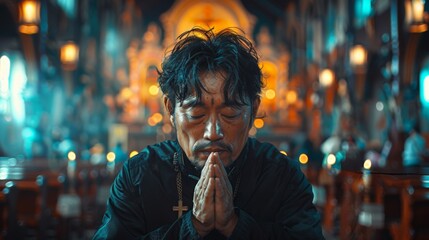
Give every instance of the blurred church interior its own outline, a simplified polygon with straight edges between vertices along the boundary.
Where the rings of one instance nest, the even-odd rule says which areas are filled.
[[[90,239],[101,222],[109,192],[109,187],[124,161],[152,143],[175,138],[173,129],[162,106],[162,95],[156,80],[162,60],[180,33],[195,26],[210,27],[216,31],[228,27],[238,27],[253,41],[259,53],[265,84],[260,111],[265,117],[254,122],[250,135],[263,141],[271,142],[294,161],[299,161],[302,170],[313,185],[314,201],[321,213],[325,239],[429,239],[429,230],[426,218],[429,214],[429,4],[423,0],[175,0],[0,0],[0,191],[0,239]],[[405,162],[407,139],[414,134],[419,134],[425,143],[418,165],[408,166]]]

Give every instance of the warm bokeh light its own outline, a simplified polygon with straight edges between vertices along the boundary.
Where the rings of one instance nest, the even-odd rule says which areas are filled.
[[[367,59],[367,52],[365,48],[361,45],[355,45],[350,51],[350,64],[353,66],[361,66],[365,64]]]
[[[129,157],[131,158],[138,154],[138,153],[139,152],[134,150],[130,152]]]
[[[38,32],[39,28],[37,24],[39,23],[40,17],[40,2],[35,0],[24,0],[20,3],[19,8],[19,20],[20,22],[19,31],[24,34],[34,34]]]
[[[207,2],[203,1],[187,2],[192,4],[186,4],[186,0],[185,2],[186,8],[182,7],[180,11],[170,12],[169,11],[168,16],[172,17],[170,14],[174,15],[179,13],[180,17],[180,21],[172,23],[174,26],[174,31],[167,31],[166,35],[173,34],[173,38],[177,37],[181,33],[192,28],[192,27],[199,26],[205,28],[213,28],[216,32],[227,27],[234,26],[239,26],[240,23],[235,14],[239,14],[233,10],[217,4],[213,0],[212,4],[207,4]],[[244,29],[242,30],[247,30],[243,25]],[[217,5],[217,7],[213,6]]]
[[[115,153],[113,152],[108,152],[106,156],[107,161],[110,162],[114,162],[116,157]]]
[[[148,119],[148,123],[150,126],[154,126],[161,122],[163,119],[163,117],[161,113],[155,113],[150,117]]]
[[[161,113],[154,113],[152,116],[152,117],[154,121],[154,122],[158,123],[162,121],[163,119],[163,117]]]
[[[152,85],[149,87],[149,91],[150,95],[153,95],[154,96],[158,94],[159,92],[159,87],[156,85]]]
[[[39,27],[36,25],[20,25],[19,28],[19,32],[23,33],[24,34],[34,34],[38,32],[39,31]]]
[[[332,70],[328,69],[325,69],[321,71],[319,75],[319,81],[322,87],[327,87],[331,86],[334,81],[334,72]]]
[[[425,1],[423,0],[407,0],[409,1],[405,1],[405,10],[406,22],[409,26],[409,31],[415,33],[419,33],[426,32],[428,29],[428,25],[426,21],[425,23]]]
[[[132,97],[133,93],[131,89],[126,87],[124,87],[120,92],[120,96],[124,99],[128,99]]]
[[[60,54],[60,58],[64,68],[72,70],[73,69],[74,69],[79,57],[79,48],[74,42],[70,41],[69,41],[61,47]]]
[[[292,104],[296,102],[298,98],[298,95],[296,91],[288,91],[286,97],[286,101],[287,99],[288,104]]]
[[[288,155],[286,151],[282,150],[280,150],[280,153],[286,156]]]
[[[276,92],[272,89],[268,89],[267,91],[266,89],[265,95],[267,99],[272,100],[276,97]]]
[[[76,159],[76,155],[75,152],[71,151],[70,152],[69,151],[67,155],[68,159],[68,160],[73,161],[77,160]]]
[[[153,125],[154,127],[157,123],[153,117],[149,117],[148,120],[148,125],[153,127]]]
[[[363,165],[364,169],[369,170],[371,167],[372,163],[370,159],[366,159]]]
[[[261,129],[264,125],[264,121],[261,119],[255,119],[254,122],[254,126],[259,129],[260,127]]]
[[[308,156],[305,154],[300,154],[299,158],[299,162],[302,164],[307,164],[309,159],[308,160]]]
[[[419,23],[423,22],[423,18],[425,10],[425,1],[423,0],[411,0],[411,17],[413,22],[415,23]]]
[[[335,164],[336,162],[336,156],[333,154],[329,154],[327,158],[327,163],[328,167],[329,167]]]

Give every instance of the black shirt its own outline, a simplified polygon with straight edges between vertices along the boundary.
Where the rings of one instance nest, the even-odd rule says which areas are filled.
[[[200,172],[193,167],[182,151],[177,141],[164,141],[164,142],[150,146],[126,162],[112,185],[106,211],[101,226],[95,234],[94,239],[200,239],[191,221],[194,189],[199,177]],[[239,219],[230,239],[323,239],[320,223],[320,216],[312,202],[313,198],[312,188],[300,169],[298,164],[279,152],[274,146],[268,143],[262,143],[250,137],[240,156],[227,170],[232,187],[237,192],[234,201],[235,210]],[[179,157],[178,165],[182,176],[183,202],[190,210],[183,214],[182,218],[178,219],[178,213],[172,209],[178,204],[178,195],[174,157],[175,152]],[[219,233],[214,231],[203,239],[227,239]]]

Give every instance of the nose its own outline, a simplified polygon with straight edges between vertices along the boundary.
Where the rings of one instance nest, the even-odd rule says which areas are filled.
[[[216,116],[213,116],[209,118],[206,123],[204,135],[204,138],[211,141],[214,141],[222,139],[224,136],[223,130],[219,120]]]

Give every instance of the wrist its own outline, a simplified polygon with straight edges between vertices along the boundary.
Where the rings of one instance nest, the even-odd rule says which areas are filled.
[[[230,237],[232,234],[238,222],[238,218],[237,214],[233,213],[232,216],[226,225],[220,229],[217,230],[223,235],[227,237]]]
[[[209,234],[212,230],[213,229],[209,226],[201,222],[193,215],[192,214],[191,220],[194,227],[200,237],[204,237]]]

